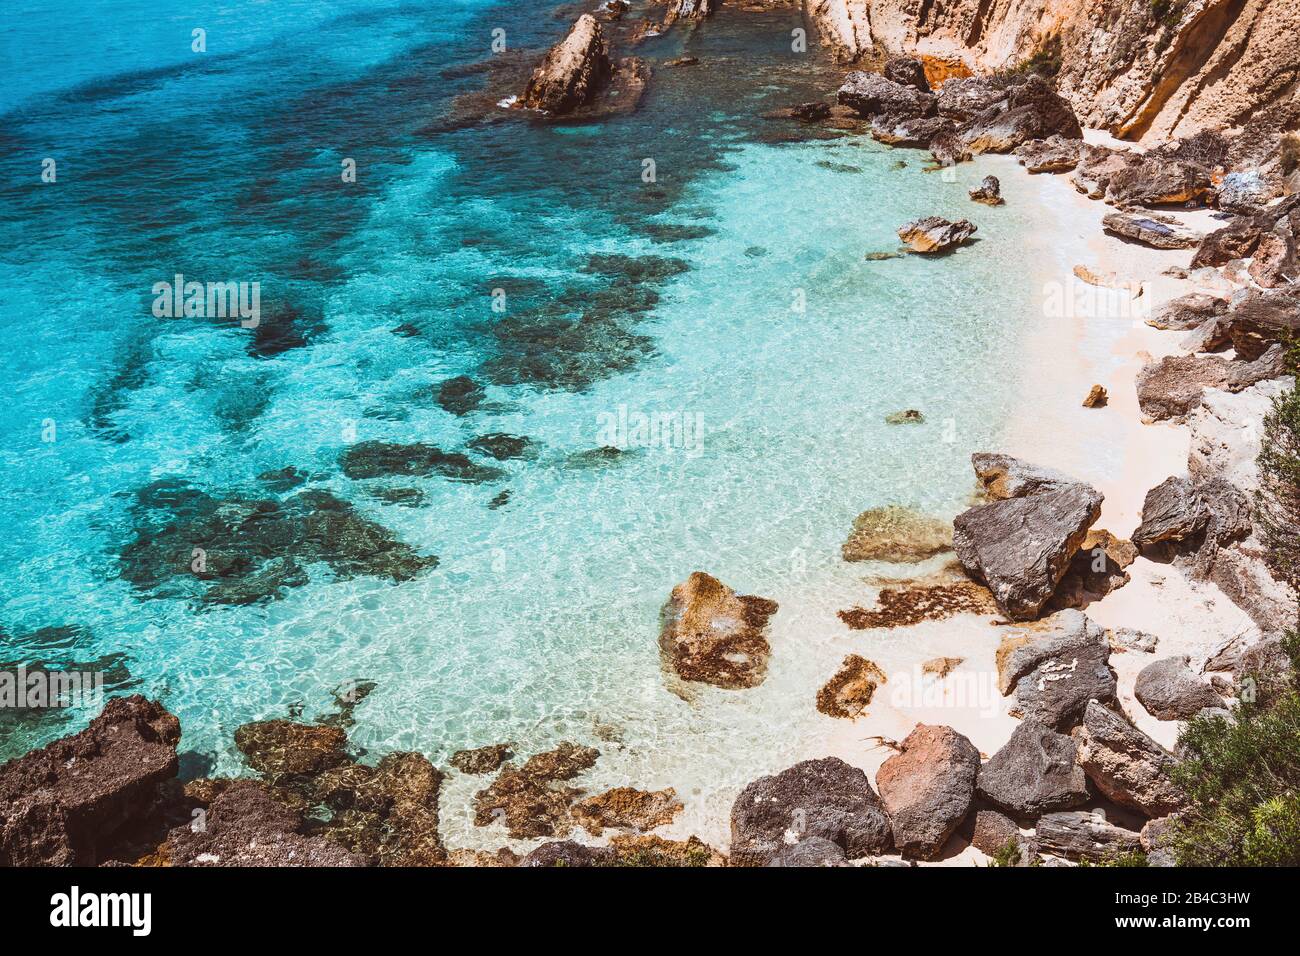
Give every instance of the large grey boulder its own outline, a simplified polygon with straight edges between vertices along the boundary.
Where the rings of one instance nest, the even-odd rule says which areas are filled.
[[[1124,717],[1092,700],[1087,706],[1083,722],[1073,733],[1078,746],[1078,760],[1086,775],[1103,795],[1115,803],[1135,809],[1150,817],[1164,816],[1184,807],[1187,796],[1172,783],[1168,773],[1174,757],[1150,737],[1131,725]]]
[[[1249,361],[1261,358],[1271,349],[1300,335],[1300,289],[1279,289],[1272,291],[1250,290],[1233,301],[1229,309],[1229,335],[1238,358]]]
[[[1243,649],[1233,669],[1237,684],[1243,696],[1248,695],[1257,702],[1266,704],[1274,700],[1289,688],[1294,679],[1294,667],[1283,646],[1281,636],[1274,635],[1256,642]]]
[[[1191,331],[1203,326],[1208,320],[1227,314],[1229,303],[1227,299],[1202,293],[1190,293],[1173,299],[1156,309],[1146,323],[1155,328],[1164,330]]]
[[[1106,231],[1148,246],[1160,249],[1182,249],[1196,247],[1203,238],[1202,234],[1184,225],[1174,216],[1117,212],[1108,214],[1103,219],[1103,226]]]
[[[971,455],[972,465],[983,494],[990,500],[1002,500],[1029,496],[1078,484],[1078,480],[1060,471],[1035,465],[1009,455],[999,453],[977,452]]]
[[[938,854],[947,840],[965,819],[974,795],[975,781],[980,765],[980,753],[967,738],[950,727],[920,724],[902,741],[899,752],[886,760],[876,774],[876,785],[891,822],[895,846],[902,854],[929,859]]]
[[[1150,553],[1156,545],[1182,545],[1206,552],[1201,564],[1206,567],[1215,558],[1218,548],[1248,536],[1251,530],[1249,501],[1241,491],[1223,478],[1211,478],[1198,482],[1182,476],[1172,476],[1148,492],[1141,511],[1142,522],[1130,538],[1141,551]]]
[[[1033,77],[1008,89],[1005,101],[994,104],[970,119],[960,132],[962,140],[973,153],[1009,152],[1029,141],[1056,135],[1072,139],[1082,139],[1082,129],[1068,102],[1061,97],[1040,77]]]
[[[1078,163],[1082,141],[1077,139],[1069,139],[1056,134],[1043,140],[1031,140],[1014,149],[1014,153],[1018,160],[1030,174],[1045,173],[1062,173],[1074,169]]]
[[[1141,849],[1139,833],[1116,826],[1108,821],[1100,811],[1073,811],[1046,814],[1039,819],[1036,828],[1036,838],[1042,851],[1072,860],[1087,860],[1091,862],[1106,862],[1121,854],[1137,851]]]
[[[936,112],[936,98],[931,94],[891,80],[879,74],[862,71],[854,71],[847,75],[837,94],[837,101],[867,118],[885,114],[897,120],[930,116]]]
[[[812,836],[783,847],[765,864],[770,867],[797,867],[801,868],[822,867],[843,867],[848,865],[844,849],[839,845],[823,837]]]
[[[988,586],[1001,612],[1014,621],[1035,618],[1054,593],[1091,526],[1099,518],[1103,495],[1086,484],[1076,483],[1021,497],[1010,498],[974,507],[954,519],[954,549],[967,573]]]
[[[1160,720],[1189,720],[1205,708],[1222,708],[1223,701],[1210,683],[1197,676],[1190,668],[1188,656],[1182,655],[1162,659],[1146,666],[1138,675],[1134,687],[1134,695],[1147,711]]]
[[[1006,744],[979,769],[976,786],[978,794],[1019,818],[1032,818],[1046,812],[1080,806],[1089,799],[1086,775],[1077,762],[1077,745],[1073,739],[1033,720],[1025,720],[1020,723]]]
[[[731,810],[731,862],[742,865],[765,865],[786,846],[813,837],[822,837],[840,846],[849,860],[886,853],[892,845],[890,823],[880,800],[863,771],[835,757],[803,761],[775,775],[762,777],[750,783],[737,798]]]
[[[1003,694],[1015,693],[1018,707],[1024,717],[1060,729],[1071,727],[1081,718],[1090,699],[1109,701],[1115,696],[1116,680],[1109,666],[1110,644],[1105,630],[1079,611],[1068,609],[1055,614],[1045,622],[1052,628],[1045,633],[1013,634],[1004,638],[996,654],[999,688]]]
[[[943,83],[937,94],[937,107],[940,115],[964,123],[1007,99],[1006,85],[986,76],[972,76],[961,78],[952,78]]]

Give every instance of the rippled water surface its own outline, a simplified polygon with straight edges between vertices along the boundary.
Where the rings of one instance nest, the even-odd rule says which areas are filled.
[[[525,753],[567,737],[601,747],[604,779],[648,785],[732,787],[804,748],[819,726],[810,700],[789,698],[811,664],[777,642],[770,681],[754,692],[704,691],[688,702],[665,688],[657,647],[658,611],[671,587],[696,568],[783,603],[794,621],[862,576],[839,561],[839,546],[859,510],[896,502],[951,516],[970,494],[969,451],[989,443],[1013,391],[1016,336],[1027,296],[1030,184],[1004,178],[1007,208],[973,207],[964,192],[984,170],[965,166],[957,183],[924,171],[921,153],[889,150],[864,137],[779,144],[763,111],[825,94],[833,75],[788,49],[793,16],[724,14],[702,28],[648,43],[638,51],[654,62],[690,51],[700,66],[658,70],[642,110],[598,125],[550,126],[519,120],[469,128],[446,120],[454,96],[477,89],[495,26],[520,48],[553,43],[577,10],[533,3],[234,2],[222,5],[106,0],[55,9],[19,1],[1,24],[0,322],[5,326],[0,623],[6,660],[84,665],[112,657],[115,687],[157,695],[181,718],[192,767],[238,771],[230,733],[247,719],[327,709],[340,682],[372,679],[378,688],[357,710],[353,742],[373,753],[417,748],[439,762],[461,747],[513,739]],[[267,507],[312,513],[324,500],[438,565],[400,576],[351,572],[320,556],[334,541],[296,545],[301,574],[278,598],[243,606],[212,603],[173,547],[177,522]],[[154,317],[152,287],[178,273],[197,280],[259,281],[265,326],[253,332],[221,319]],[[466,482],[443,475],[347,478],[338,457],[360,441],[430,444],[500,471]],[[976,218],[982,241],[948,258],[866,261],[865,253],[894,250],[897,224],[930,213]],[[591,453],[641,414],[665,414],[680,427],[614,456]],[[12,756],[85,722],[79,715],[8,727],[0,756]],[[486,386],[478,409],[456,416],[434,401],[438,384],[460,374]],[[525,455],[497,462],[470,443],[492,432],[528,437]],[[925,426],[887,427],[884,415],[908,406],[925,410]],[[293,488],[257,476],[288,467],[307,480]],[[190,52],[192,28],[207,29],[207,53]],[[40,182],[44,158],[56,159],[57,182]],[[356,160],[357,182],[341,182],[343,159]]]

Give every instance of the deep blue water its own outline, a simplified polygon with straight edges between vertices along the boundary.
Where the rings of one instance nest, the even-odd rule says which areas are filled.
[[[448,120],[455,97],[482,88],[493,28],[505,28],[510,47],[539,49],[558,39],[579,8],[537,3],[232,2],[221,5],[128,0],[49,5],[10,2],[0,25],[0,320],[6,345],[0,441],[2,661],[112,667],[112,686],[157,695],[181,717],[192,768],[238,771],[230,732],[247,719],[328,709],[334,687],[361,678],[378,686],[357,712],[354,742],[374,752],[415,747],[440,760],[454,749],[508,739],[538,747],[564,737],[621,741],[606,760],[611,781],[708,759],[721,786],[794,748],[817,716],[789,716],[780,690],[818,676],[778,651],[770,690],[684,701],[664,689],[656,642],[658,608],[675,582],[704,567],[743,591],[778,596],[802,622],[824,588],[846,586],[837,548],[856,512],[893,501],[951,515],[969,492],[968,452],[989,442],[1014,383],[1014,344],[1028,273],[1006,267],[1022,250],[1029,213],[1009,205],[983,241],[949,260],[864,262],[863,253],[894,248],[894,226],[922,213],[970,214],[965,187],[923,172],[920,154],[887,151],[864,137],[777,145],[763,111],[825,94],[832,73],[788,49],[797,14],[724,14],[692,33],[679,30],[636,51],[656,62],[689,50],[703,61],[691,69],[660,68],[641,111],[592,126],[555,126],[524,120],[465,126]],[[295,544],[300,575],[274,599],[233,606],[204,599],[211,582],[190,575],[186,534],[268,508],[287,521],[327,507],[302,493],[326,491],[360,523],[432,561],[398,576],[345,567],[321,540]],[[252,331],[226,319],[154,317],[152,287],[180,272],[192,280],[259,283],[264,325]],[[435,444],[499,475],[347,478],[339,456],[359,441]],[[699,423],[699,436],[592,459],[620,408]],[[0,756],[11,756],[85,723],[88,713],[0,726]],[[484,403],[462,416],[435,402],[438,383],[464,374],[484,385]],[[529,437],[527,456],[498,462],[475,449],[474,438],[495,432]],[[884,425],[885,413],[923,407],[930,424],[909,430]],[[291,488],[257,476],[293,467],[308,483]],[[207,52],[190,51],[192,28],[207,30]],[[780,719],[790,740],[756,733]],[[340,178],[345,158],[356,160],[356,182]],[[641,180],[645,158],[655,159],[656,183]],[[44,159],[56,161],[56,181],[41,181]],[[257,560],[282,557],[273,541]]]

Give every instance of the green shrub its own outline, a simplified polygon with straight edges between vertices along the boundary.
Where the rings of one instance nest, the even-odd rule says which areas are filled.
[[[1294,388],[1275,399],[1272,410],[1265,419],[1258,464],[1260,470],[1261,486],[1255,497],[1255,521],[1260,538],[1267,548],[1270,564],[1279,577],[1300,591],[1300,393]],[[1288,354],[1295,356],[1296,348],[1293,344]]]
[[[1010,839],[992,855],[989,867],[1016,867],[1019,863],[1021,854],[1018,842],[1014,839]]]
[[[1171,833],[1171,845],[1178,863],[1185,866],[1300,866],[1300,683],[1295,676],[1300,665],[1300,632],[1292,631],[1284,638],[1283,646],[1293,666],[1284,691],[1268,701],[1240,700],[1233,708],[1234,721],[1218,717],[1198,717],[1188,723],[1179,738],[1180,761],[1172,769],[1173,780],[1189,795],[1189,807]]]

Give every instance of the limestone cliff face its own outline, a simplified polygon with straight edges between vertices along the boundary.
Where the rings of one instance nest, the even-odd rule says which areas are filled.
[[[1009,69],[1036,56],[1059,63],[1058,88],[1088,125],[1103,127],[1124,138],[1153,140],[1185,135],[1205,127],[1234,128],[1268,104],[1296,97],[1300,71],[1300,2],[1296,0],[805,0],[806,9],[824,40],[844,59],[907,52],[958,61],[975,70]]]

